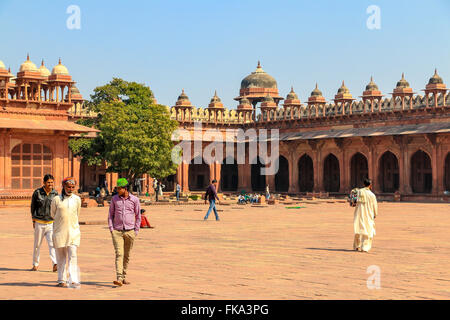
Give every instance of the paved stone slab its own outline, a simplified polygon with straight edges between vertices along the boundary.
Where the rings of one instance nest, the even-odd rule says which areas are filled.
[[[379,216],[376,221],[377,233],[371,253],[352,252],[353,230],[353,210],[345,203],[301,202],[302,209],[290,210],[281,205],[274,205],[266,208],[243,205],[244,211],[222,206],[221,221],[202,221],[208,207],[195,205],[183,206],[158,206],[148,208],[146,214],[155,229],[143,229],[136,240],[131,259],[128,280],[133,284],[119,288],[114,288],[114,250],[107,225],[87,224],[81,226],[81,244],[78,257],[82,284],[80,289],[55,288],[57,274],[52,272],[45,240],[41,249],[41,264],[38,272],[29,272],[32,260],[33,232],[28,208],[0,208],[0,236],[2,247],[0,255],[0,299],[265,299],[450,299],[450,204],[398,203],[380,203]],[[95,222],[106,221],[108,208],[82,208],[80,220]],[[367,289],[367,268],[372,265],[379,266],[381,274],[381,289],[373,290]],[[204,209],[200,213],[194,209]]]

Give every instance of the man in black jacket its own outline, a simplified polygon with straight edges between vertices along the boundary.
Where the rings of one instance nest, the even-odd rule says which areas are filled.
[[[48,242],[50,257],[53,263],[53,272],[57,272],[57,267],[56,256],[52,238],[53,232],[53,219],[50,212],[51,203],[54,197],[58,195],[57,191],[53,189],[54,181],[54,177],[47,173],[44,177],[44,183],[43,187],[37,189],[33,192],[31,204],[31,214],[33,223],[34,233],[33,267],[32,267],[31,271],[36,271],[38,268],[40,257],[40,247],[45,236]]]

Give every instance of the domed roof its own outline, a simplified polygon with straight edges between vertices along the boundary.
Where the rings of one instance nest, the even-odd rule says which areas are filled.
[[[258,65],[256,70],[246,77],[241,81],[241,89],[254,88],[271,88],[276,89],[277,87],[277,83],[275,79],[264,71],[261,66],[259,61],[258,60]]]
[[[52,75],[69,75],[68,69],[63,65],[61,63],[61,59],[59,59],[59,63],[52,69]]]
[[[251,105],[250,101],[246,98],[245,97],[240,100],[240,105]]]
[[[346,94],[350,93],[349,89],[346,87],[344,81],[342,81],[342,84],[340,88],[338,89],[337,94],[343,94],[348,93]]]
[[[180,101],[189,101],[189,99],[187,95],[185,94],[184,89],[182,89],[182,93],[180,95],[177,100]]]
[[[73,84],[71,88],[71,92],[72,96],[74,94],[80,94],[80,92],[78,88],[74,85]]]
[[[298,95],[294,92],[293,87],[291,87],[291,91],[288,94],[286,98],[286,100],[298,100]]]
[[[322,96],[322,93],[318,88],[317,82],[316,85],[315,89],[311,92],[311,96]]]
[[[370,82],[366,87],[366,91],[377,91],[379,90],[377,85],[373,82],[373,77],[371,77],[371,81]]]
[[[269,94],[264,98],[263,102],[267,102],[265,103],[269,102],[273,103],[274,101],[274,100]]]
[[[29,60],[29,56],[27,53],[27,60],[23,63],[21,64],[19,72],[28,71],[38,71],[38,70],[35,64]]]
[[[215,90],[215,93],[213,97],[210,102],[211,103],[217,103],[221,102],[221,99],[217,96],[217,92]]]
[[[3,62],[0,60],[0,69],[5,69],[6,71],[6,68]]]
[[[404,73],[402,73],[402,77],[401,80],[398,81],[396,85],[397,88],[408,88],[410,86],[408,82],[406,81],[404,77]]]
[[[49,77],[47,76],[51,75],[50,71],[46,68],[44,64],[44,60],[42,60],[41,67],[40,65],[39,70],[41,74],[41,76],[45,77]]]
[[[443,84],[443,80],[437,73],[437,69],[435,69],[435,73],[434,73],[433,77],[430,78],[428,84]]]

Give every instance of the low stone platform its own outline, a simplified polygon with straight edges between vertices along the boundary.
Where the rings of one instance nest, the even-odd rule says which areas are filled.
[[[259,206],[244,205],[218,206],[221,221],[216,222],[212,213],[208,221],[202,221],[208,207],[203,205],[147,207],[146,214],[154,229],[141,229],[133,249],[128,275],[129,285],[118,288],[111,283],[115,279],[113,245],[106,222],[108,208],[82,208],[80,220],[86,223],[81,226],[81,244],[77,261],[81,271],[81,289],[65,289],[55,287],[57,275],[52,272],[45,240],[41,249],[41,263],[37,272],[30,272],[32,259],[33,231],[28,207],[16,207],[0,208],[0,219],[8,222],[0,224],[1,251],[0,256],[0,299],[250,299],[450,299],[450,204],[396,203],[380,202],[373,248],[368,254],[352,251],[353,233],[353,209],[346,203],[330,203],[318,199],[313,202],[303,201],[294,209],[282,204]],[[367,269],[374,265],[380,269],[380,289],[369,289]]]

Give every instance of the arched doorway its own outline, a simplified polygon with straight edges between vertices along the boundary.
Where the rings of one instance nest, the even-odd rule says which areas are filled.
[[[177,174],[173,174],[161,180],[161,183],[166,187],[162,190],[165,192],[173,192],[175,191],[176,175]]]
[[[220,174],[221,180],[221,190],[224,191],[237,191],[238,187],[238,166],[235,159],[231,157],[225,158],[221,166],[221,176]]]
[[[450,152],[449,152],[446,157],[445,161],[445,165],[444,184],[445,190],[450,191]]]
[[[264,166],[261,162],[259,157],[257,157],[257,163],[255,164],[251,164],[251,178],[252,190],[255,191],[263,191],[265,190],[266,182],[266,176],[261,174],[261,170]]]
[[[358,152],[351,159],[351,188],[360,187],[362,187],[364,179],[368,178],[368,162],[365,156],[362,154]]]
[[[189,166],[189,178],[188,182],[189,186],[189,190],[194,191],[201,191],[205,190],[208,186],[210,182],[210,168],[208,164],[206,164],[203,158],[198,157],[198,158],[192,160]],[[202,163],[197,163],[200,162]]]
[[[389,193],[393,193],[399,189],[399,170],[398,159],[392,152],[388,151],[381,156],[379,165],[380,169],[380,185],[382,192]]]
[[[432,175],[431,160],[427,153],[421,150],[416,151],[411,158],[411,185],[413,193],[430,193],[432,189]]]
[[[324,188],[326,192],[338,192],[340,187],[340,173],[339,162],[336,156],[330,153],[325,159],[324,161],[323,180]]]
[[[278,161],[279,164],[278,171],[275,175],[275,191],[282,192],[288,192],[289,188],[289,163],[287,159],[283,156],[280,155]]]
[[[46,174],[52,174],[52,153],[49,147],[42,144],[30,144],[26,143],[15,146],[11,152],[11,173],[12,189],[35,189],[43,185],[43,176]]]
[[[310,156],[306,154],[299,159],[298,164],[298,171],[299,177],[298,175],[299,191],[302,192],[311,192],[313,191],[314,183],[314,173],[313,162]]]

